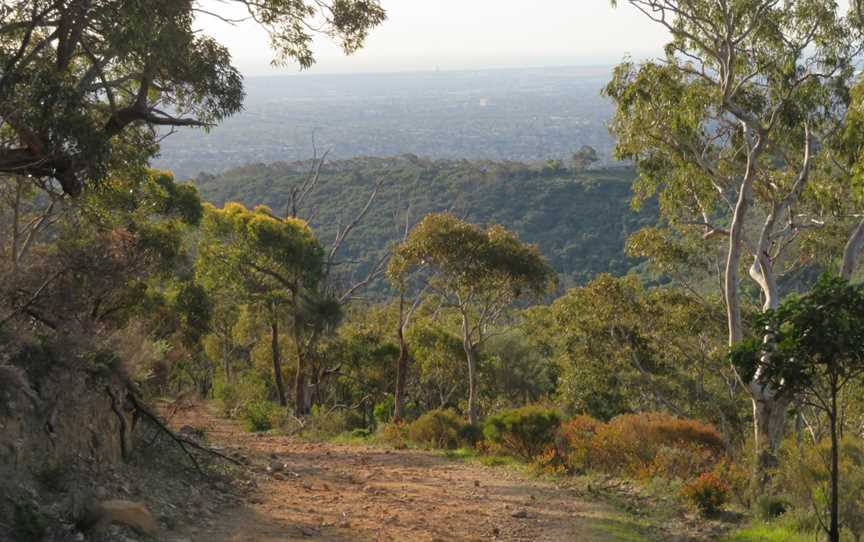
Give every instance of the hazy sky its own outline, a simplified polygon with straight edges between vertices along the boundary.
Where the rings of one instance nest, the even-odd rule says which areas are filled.
[[[320,40],[316,47],[318,63],[310,73],[376,72],[551,66],[613,64],[629,54],[637,58],[660,53],[666,34],[624,1],[614,10],[607,0],[382,0],[389,18],[382,26],[374,30],[365,48],[351,57],[342,56],[339,49],[325,40]],[[269,65],[271,57],[266,34],[251,22],[233,27],[210,17],[199,17],[199,27],[229,47],[236,65],[247,75],[272,75],[298,72],[297,67],[273,68]]]

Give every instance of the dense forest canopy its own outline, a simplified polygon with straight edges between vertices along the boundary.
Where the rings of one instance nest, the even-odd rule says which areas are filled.
[[[626,169],[590,170],[582,171],[560,164],[531,165],[515,162],[432,160],[408,155],[394,158],[360,158],[323,163],[319,184],[308,196],[305,212],[311,217],[310,222],[325,242],[332,240],[337,226],[362,207],[374,186],[381,182],[381,189],[362,226],[344,248],[344,258],[361,260],[358,273],[364,272],[386,251],[390,243],[401,238],[405,209],[409,210],[412,224],[428,213],[447,210],[474,223],[503,225],[515,231],[525,242],[536,243],[555,269],[562,275],[562,287],[584,283],[600,273],[625,274],[638,265],[640,260],[626,255],[625,246],[628,236],[643,227],[656,223],[656,204],[650,202],[637,212],[630,208],[633,171]],[[278,212],[285,212],[290,200],[291,191],[309,175],[312,162],[301,162],[251,165],[230,170],[218,175],[201,174],[194,181],[204,198],[218,205],[231,201],[240,201],[248,205],[264,204]]]

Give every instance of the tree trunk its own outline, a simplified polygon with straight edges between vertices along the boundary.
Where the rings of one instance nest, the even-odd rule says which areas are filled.
[[[469,386],[468,409],[468,422],[473,425],[478,423],[476,377],[477,368],[476,353],[470,337],[470,328],[467,316],[463,311],[462,317],[463,337],[463,347],[465,352],[468,365],[468,382]]]
[[[840,542],[839,509],[839,461],[837,416],[838,418],[837,401],[838,390],[837,389],[836,378],[832,377],[831,386],[831,397],[832,411],[829,415],[831,443],[831,465],[830,480],[831,486],[829,542]]]
[[[404,336],[403,326],[400,324],[398,332],[399,345],[400,349],[397,365],[396,383],[394,397],[394,406],[393,421],[397,423],[402,421],[404,417],[404,411],[405,391],[407,376],[409,357],[408,348]]]
[[[306,395],[306,382],[305,378],[306,372],[306,357],[303,347],[303,343],[297,319],[295,317],[294,330],[294,341],[296,346],[297,360],[297,369],[295,377],[295,413],[298,417],[307,414],[309,410],[307,406]]]
[[[770,488],[773,472],[779,466],[778,451],[785,432],[786,413],[791,402],[787,399],[778,399],[766,390],[754,383],[749,386],[753,404],[754,426],[754,446],[755,456],[754,469],[751,490],[754,496],[765,494]]]
[[[280,406],[287,406],[287,402],[282,375],[282,370],[281,357],[279,343],[279,335],[278,320],[276,314],[275,307],[271,319],[271,347],[273,360],[274,378],[277,390]]]
[[[13,205],[13,216],[11,248],[11,253],[12,273],[13,277],[17,274],[19,259],[19,239],[20,211],[22,192],[23,190],[21,181],[16,178],[16,184],[15,197]]]
[[[853,232],[845,247],[841,275],[846,281],[850,280],[856,266],[861,253],[864,248],[864,220],[862,220]]]

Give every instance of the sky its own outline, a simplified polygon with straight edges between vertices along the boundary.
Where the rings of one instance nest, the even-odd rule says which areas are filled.
[[[659,55],[666,40],[666,33],[625,2],[619,2],[618,8],[612,8],[608,0],[381,0],[389,19],[381,26],[374,29],[365,47],[350,57],[344,56],[339,49],[325,38],[317,40],[315,50],[318,62],[308,73],[357,73],[538,67],[611,65],[628,55],[637,58]],[[211,17],[201,15],[196,26],[229,47],[237,67],[247,76],[292,74],[300,71],[296,65],[276,69],[270,65],[271,54],[266,33],[252,22],[230,25]],[[225,15],[241,15],[225,11],[219,0],[205,0],[203,5]]]

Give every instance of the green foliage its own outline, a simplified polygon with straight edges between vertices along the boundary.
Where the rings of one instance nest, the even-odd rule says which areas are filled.
[[[628,235],[656,221],[656,205],[650,201],[642,211],[633,212],[629,205],[633,171],[628,169],[599,170],[544,178],[529,165],[517,163],[457,160],[430,160],[406,157],[389,158],[358,158],[324,164],[318,187],[308,195],[308,209],[315,209],[316,218],[310,223],[325,244],[332,240],[332,224],[360,210],[369,191],[381,180],[383,185],[361,228],[352,233],[357,242],[344,245],[344,259],[358,262],[357,277],[367,273],[401,235],[392,227],[393,215],[404,212],[405,194],[410,193],[412,217],[454,207],[479,224],[501,224],[528,243],[535,243],[560,275],[565,286],[584,283],[600,273],[625,274],[638,261],[625,255],[624,246]],[[195,181],[205,198],[218,205],[239,200],[249,206],[263,203],[278,211],[286,207],[292,189],[300,185],[307,176],[309,163],[299,162],[251,165],[229,170],[218,175],[201,175]]]
[[[267,207],[259,206],[251,210],[238,203],[228,203],[222,210],[207,205],[201,229],[203,237],[199,247],[198,274],[209,288],[233,288],[255,299],[279,297],[279,292],[296,290],[298,280],[312,287],[323,273],[323,249],[306,223],[296,218],[277,218]]]
[[[474,424],[466,423],[459,428],[457,435],[460,443],[465,446],[472,448],[476,447],[483,441],[484,437],[483,429],[480,425]]]
[[[83,10],[78,4],[63,2],[35,5],[28,0],[11,0],[3,4],[3,32],[0,38],[0,63],[5,67],[0,91],[0,115],[16,117],[12,127],[4,126],[0,172],[44,179],[57,178],[66,194],[77,197],[85,187],[108,178],[110,173],[140,171],[158,151],[161,126],[209,127],[242,109],[244,93],[241,74],[232,65],[228,49],[199,30],[195,17],[205,16],[194,3],[163,0],[144,2],[120,2],[116,0],[93,0]],[[267,0],[260,2],[231,2],[249,10],[255,21],[268,33],[277,62],[295,61],[305,68],[314,62],[311,46],[314,34],[322,33],[336,40],[347,54],[361,47],[370,30],[385,20],[385,13],[377,0],[336,0],[329,2],[285,0]],[[230,6],[215,6],[216,16],[231,17]]]
[[[325,406],[313,405],[309,418],[309,424],[311,432],[315,437],[323,439],[329,438],[346,432],[358,429],[369,432],[367,428],[360,427],[361,423],[360,417],[355,415],[353,412],[343,409],[329,408]]]
[[[737,396],[730,396],[728,382],[735,379],[726,359],[724,345],[723,306],[670,287],[647,289],[633,276],[618,278],[602,275],[582,287],[571,289],[547,307],[536,307],[523,314],[525,328],[559,365],[560,372],[557,378],[557,399],[569,412],[582,412],[597,418],[607,420],[624,413],[667,409],[672,405],[687,416],[735,425],[724,429],[734,433],[743,428],[748,414]]]
[[[384,400],[376,404],[373,410],[373,418],[379,423],[388,423],[392,420],[395,402],[393,396],[387,395]]]
[[[697,478],[686,483],[682,488],[681,492],[682,496],[685,500],[693,509],[706,516],[714,514],[719,511],[724,504],[728,501],[729,493],[729,489],[728,485],[714,474],[710,473],[704,473]]]
[[[785,497],[779,496],[763,495],[756,499],[755,506],[757,517],[764,521],[772,521],[787,513],[790,509],[792,505],[790,501]]]
[[[418,268],[431,268],[436,286],[467,301],[474,297],[504,297],[508,302],[525,294],[538,296],[548,292],[555,280],[554,273],[548,266],[537,247],[523,244],[516,235],[497,225],[484,229],[460,220],[450,213],[428,214],[412,229],[407,238],[397,249],[389,265],[388,273],[395,284],[403,284],[409,274]]]
[[[500,447],[505,452],[530,461],[554,443],[556,433],[561,423],[561,417],[557,410],[538,405],[531,405],[506,411],[490,417],[485,421],[483,431],[485,438],[491,443]]]
[[[247,371],[239,375],[236,381],[230,382],[222,377],[217,378],[214,384],[213,396],[223,413],[231,418],[242,414],[245,410],[246,405],[263,400],[270,396],[268,383],[260,374],[254,371]]]
[[[765,344],[756,337],[733,349],[731,356],[733,362],[743,375],[755,378],[758,369],[760,383],[773,385],[782,393],[794,394],[803,393],[829,385],[828,381],[847,382],[864,373],[864,287],[851,285],[836,277],[823,275],[812,291],[805,295],[789,297],[776,311],[767,311],[756,318],[753,329],[766,330],[772,339]]]
[[[766,524],[761,522],[747,527],[726,537],[722,538],[720,542],[813,542],[813,535],[810,533],[802,533],[788,525]]]
[[[462,340],[468,367],[468,419],[472,424],[478,421],[477,365],[477,349],[484,340],[484,330],[501,319],[505,310],[517,300],[524,297],[538,297],[552,290],[556,277],[537,247],[524,244],[511,232],[498,225],[483,228],[463,221],[448,213],[428,214],[412,228],[402,243],[396,248],[388,266],[388,275],[392,283],[403,292],[408,289],[411,279],[418,279],[444,300],[445,304],[455,309],[461,318]]]
[[[438,409],[427,412],[409,424],[407,432],[411,441],[422,446],[439,449],[453,449],[458,447],[460,443],[460,431],[465,424],[461,417],[452,410],[442,409]]]
[[[541,349],[524,330],[516,328],[503,331],[489,338],[484,345],[482,352],[482,374],[484,404],[490,404],[483,410],[496,411],[505,408],[540,401],[554,394],[560,371],[558,366],[550,362]]]
[[[240,416],[247,430],[253,432],[262,432],[271,430],[280,426],[285,414],[285,408],[265,399],[258,399],[247,402],[241,408]]]
[[[830,468],[831,442],[827,438],[816,445],[800,446],[790,438],[783,444],[781,468],[778,477],[787,499],[791,501],[792,509],[790,513],[801,526],[813,528],[827,524],[830,501]],[[848,436],[839,442],[839,496],[838,511],[841,528],[850,533],[856,541],[864,535],[864,439]]]

